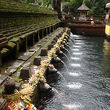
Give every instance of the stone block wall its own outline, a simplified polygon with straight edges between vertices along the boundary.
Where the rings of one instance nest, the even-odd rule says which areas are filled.
[[[26,13],[22,12],[24,13],[20,12],[0,12],[0,30],[5,30],[3,29],[17,27],[26,26],[30,25],[37,24],[39,28],[41,25],[47,25],[54,22],[58,20],[57,15],[55,14],[43,14],[37,13],[39,14],[35,13]]]

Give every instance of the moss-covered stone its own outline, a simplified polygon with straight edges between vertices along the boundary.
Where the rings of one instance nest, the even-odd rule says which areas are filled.
[[[10,12],[8,11],[15,12],[20,12],[35,13],[42,13],[46,14],[44,13],[48,14],[46,13],[51,14],[55,14],[57,13],[49,9],[45,8],[42,7],[42,8],[37,5],[33,5],[24,3],[18,2],[15,0],[0,0],[0,11],[6,11]]]
[[[11,49],[15,48],[16,44],[12,42],[9,41],[8,43],[8,47]]]
[[[2,56],[6,55],[9,51],[7,48],[3,48],[0,53],[1,53]]]
[[[2,57],[0,52],[0,66],[2,66]]]

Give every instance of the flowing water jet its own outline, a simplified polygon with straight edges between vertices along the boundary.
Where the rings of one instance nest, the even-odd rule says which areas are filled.
[[[71,60],[76,60],[76,61],[81,59],[78,57],[71,57]]]
[[[45,74],[46,80],[49,82],[47,83],[56,82],[58,81],[58,77],[62,78],[65,82],[66,81],[62,74],[59,72],[58,72],[56,68],[55,69],[53,65],[49,65],[46,70]]]
[[[69,39],[68,44],[69,42],[72,46],[74,42],[72,39],[71,39]]]
[[[52,90],[54,94],[55,97],[59,99],[63,98],[62,97],[58,91],[58,90],[53,87]],[[62,100],[61,99],[61,101],[62,101]]]
[[[68,44],[64,44],[66,49],[67,47],[70,51],[71,50],[70,46]]]
[[[62,51],[66,51],[69,55],[71,57],[70,51],[64,47],[63,46]]]
[[[68,69],[64,61],[62,59],[61,61],[65,68],[68,73]]]
[[[63,55],[68,61],[69,62],[70,62],[69,58],[67,56],[64,52],[59,49],[57,49],[56,53],[63,61]]]
[[[59,72],[56,73],[66,82],[66,80],[63,75]]]
[[[69,63],[70,61],[68,57],[64,52],[63,54],[68,61]]]
[[[50,63],[54,65],[54,67],[58,69],[64,67],[65,67],[67,72],[68,72],[67,66],[66,65],[63,60],[58,57],[57,56],[56,54],[51,60],[51,62]]]
[[[58,92],[58,90],[53,87],[52,90],[54,92],[54,96],[59,100],[60,100],[61,103],[63,103],[62,95]]]

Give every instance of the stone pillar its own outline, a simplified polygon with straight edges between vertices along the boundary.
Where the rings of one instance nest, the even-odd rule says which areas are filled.
[[[48,26],[46,29],[46,35],[48,35]]]
[[[40,41],[40,29],[38,32],[38,41]]]
[[[16,39],[13,39],[10,41],[16,44],[16,48],[15,57],[18,58],[19,54],[20,47],[19,44],[19,38],[14,38]]]
[[[54,30],[54,26],[52,26],[52,33]]]
[[[51,26],[51,32],[53,32],[53,26]]]
[[[50,27],[48,27],[48,34],[50,34]]]
[[[26,35],[25,47],[25,51],[27,51],[28,47],[28,37]]]
[[[26,36],[22,36],[20,37],[23,47],[23,49],[21,46],[21,51],[26,51],[27,49],[27,45],[26,47],[27,42],[26,44],[27,40],[27,37]]]
[[[36,38],[34,38],[35,42],[36,42],[40,41],[38,40],[39,32],[37,31],[34,37]]]
[[[42,34],[41,38],[45,37],[44,36],[44,32],[46,32],[44,30],[45,28],[42,29]]]
[[[0,54],[0,66],[2,66],[2,60],[1,51]]]
[[[35,34],[37,33],[33,33],[32,37],[33,41],[33,46],[35,43]]]

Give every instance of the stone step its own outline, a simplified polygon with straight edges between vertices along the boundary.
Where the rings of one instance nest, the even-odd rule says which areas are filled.
[[[32,28],[25,30],[26,31],[19,32],[15,34],[8,37],[9,40],[16,36],[17,37],[21,36],[22,35],[30,32],[37,29],[38,28]]]
[[[8,104],[6,100],[2,98],[0,98],[0,110],[8,110]]]
[[[7,39],[6,41],[1,42],[0,45],[0,49],[1,49],[7,45],[8,43]]]
[[[0,43],[8,40],[7,39],[6,37],[0,37]]]
[[[36,25],[31,26],[33,25],[29,26],[28,28],[28,26],[22,27],[18,29],[8,32],[7,32],[4,34],[2,34],[8,38],[8,40],[9,40],[14,37],[16,37],[31,31],[35,29]]]
[[[27,26],[19,27],[11,28],[1,31],[0,33],[8,37],[10,35],[15,33],[16,32],[26,30],[28,27],[28,29],[33,27],[33,25],[29,25]]]
[[[0,75],[0,85],[6,80],[8,76],[4,75]]]
[[[21,29],[14,31],[4,34],[7,38],[8,37],[18,33],[21,32],[28,30],[30,28],[23,28],[25,29]]]

